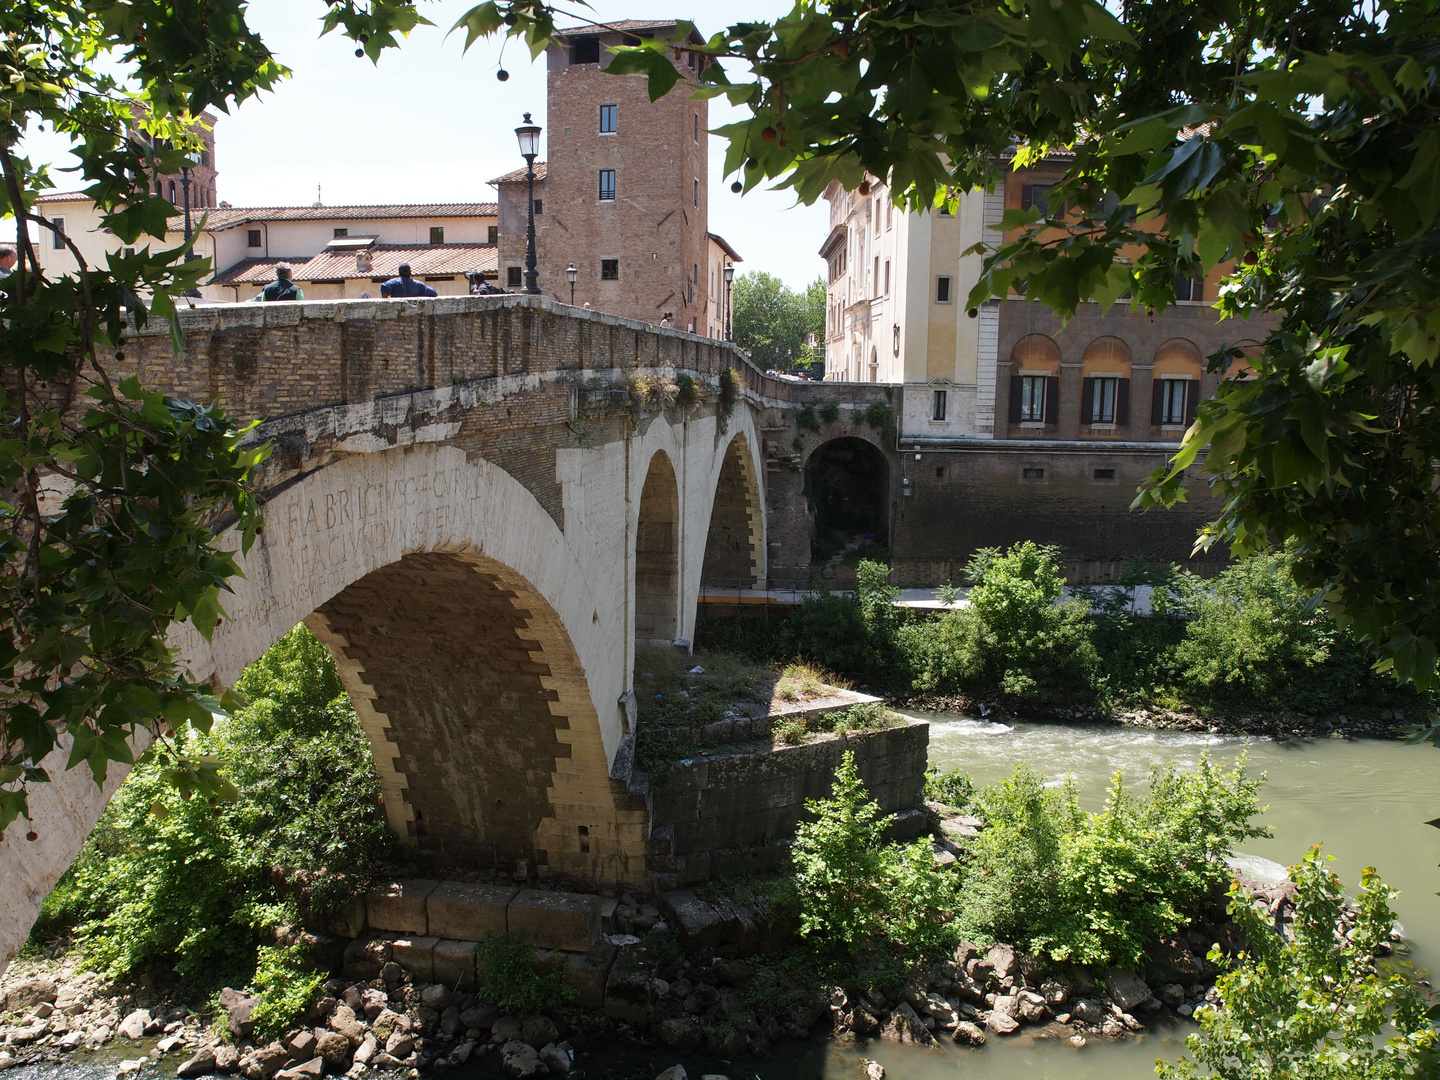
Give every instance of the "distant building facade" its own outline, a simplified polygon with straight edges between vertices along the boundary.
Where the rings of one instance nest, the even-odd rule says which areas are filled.
[[[608,75],[609,47],[674,34],[674,21],[627,21],[563,30],[547,51],[546,161],[536,163],[534,192],[537,259],[541,292],[559,301],[571,302],[566,267],[578,270],[573,302],[613,314],[656,323],[670,312],[674,328],[721,337],[723,284],[709,281],[717,259],[739,260],[731,248],[708,231],[708,110],[706,101],[693,101],[683,81],[658,101],[650,102],[646,77]],[[500,284],[514,291],[524,286],[527,217],[525,169],[492,180],[498,191]],[[698,32],[672,48],[672,59],[685,77],[697,78],[708,59],[684,46],[704,44]]]
[[[926,585],[959,579],[973,551],[1029,538],[1063,547],[1072,574],[1085,580],[1112,580],[1131,559],[1188,562],[1197,529],[1219,512],[1202,481],[1176,510],[1134,514],[1128,508],[1140,483],[1175,452],[1201,401],[1213,394],[1222,376],[1207,372],[1206,357],[1227,346],[1253,356],[1268,331],[1238,320],[1221,320],[1213,307],[1224,266],[1204,280],[1176,280],[1177,305],[1155,315],[1132,310],[1122,301],[1103,314],[1099,304],[1084,303],[1067,327],[1044,305],[1015,294],[968,310],[966,300],[980,273],[981,258],[961,254],[980,242],[993,249],[1005,239],[997,229],[1005,211],[1034,205],[1062,177],[1067,163],[1058,155],[1024,170],[1009,170],[995,191],[966,193],[949,212],[906,213],[892,207],[889,191],[873,180],[865,194],[830,187],[831,229],[820,251],[827,264],[826,380],[894,384],[896,458],[890,484],[888,531],[897,584]],[[1223,550],[1197,558],[1200,570],[1224,562]],[[1245,377],[1243,361],[1227,377]]]

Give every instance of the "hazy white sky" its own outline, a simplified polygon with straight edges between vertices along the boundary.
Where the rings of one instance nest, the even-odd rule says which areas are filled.
[[[436,26],[419,28],[401,48],[384,56],[377,67],[353,55],[354,44],[337,34],[318,38],[321,0],[254,0],[248,20],[294,76],[271,94],[243,106],[217,124],[218,197],[235,205],[309,205],[319,184],[326,204],[409,202],[492,201],[496,192],[486,181],[522,165],[513,131],[527,110],[545,124],[544,60],[532,63],[525,48],[511,41],[502,58],[511,78],[502,84],[494,75],[502,61],[499,43],[481,41],[462,57],[463,32],[446,38],[449,28],[476,0],[421,2],[420,9]],[[819,249],[829,225],[825,203],[800,208],[789,193],[756,191],[744,196],[732,194],[722,173],[724,141],[711,137],[710,229],[724,236],[745,258],[740,271],[766,270],[798,288],[822,273]],[[722,8],[693,0],[595,0],[590,18],[690,18],[704,34],[743,19],[773,19],[789,9],[788,0],[730,0]],[[32,137],[25,147],[33,158],[61,162],[64,148],[53,135]],[[734,115],[724,101],[710,101],[710,122],[718,128]],[[58,174],[57,185],[67,190],[84,186]]]

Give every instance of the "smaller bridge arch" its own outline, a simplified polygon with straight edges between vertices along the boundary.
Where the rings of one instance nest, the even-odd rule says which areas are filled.
[[[670,644],[678,636],[680,597],[680,494],[674,466],[663,449],[651,457],[641,494],[635,542],[635,638],[637,643]]]
[[[735,435],[727,445],[716,480],[705,544],[700,584],[702,588],[763,588],[766,575],[765,520],[761,491],[752,447],[744,432]]]

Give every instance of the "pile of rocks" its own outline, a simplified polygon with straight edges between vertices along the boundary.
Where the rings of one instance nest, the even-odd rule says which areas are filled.
[[[988,1035],[1012,1035],[1027,1025],[1072,1029],[1071,1042],[1083,1046],[1087,1036],[1118,1038],[1146,1029],[1142,1017],[1168,1008],[1188,1017],[1201,1002],[1218,1000],[1205,975],[1214,973],[1183,944],[1162,945],[1162,961],[1150,975],[1155,986],[1133,972],[1111,969],[1102,986],[1083,972],[1046,972],[1033,958],[1019,957],[1012,945],[996,944],[983,953],[968,941],[960,943],[951,959],[913,977],[893,1000],[873,988],[853,1000],[842,988],[833,989],[829,1006],[835,1030],[843,1036],[877,1037],[929,1045],[942,1036],[973,1047],[985,1044]],[[1187,981],[1162,981],[1168,976]]]
[[[41,960],[15,961],[0,979],[0,1071],[27,1062],[52,1059],[79,1048],[96,1049],[117,1039],[135,1042],[147,1037],[159,1037],[150,1054],[155,1058],[184,1047],[200,1045],[208,1036],[199,1019],[182,1007],[164,1007],[144,993],[134,994],[111,984],[94,972],[77,971],[72,964]]]
[[[454,993],[444,984],[414,984],[398,965],[389,962],[376,980],[363,983],[331,978],[325,985],[326,992],[307,1019],[312,1022],[268,1043],[255,1042],[252,1015],[259,1000],[227,989],[221,995],[233,1041],[205,1045],[176,1071],[181,1078],[213,1074],[238,1074],[248,1080],[306,1080],[328,1074],[342,1074],[355,1079],[370,1070],[458,1067],[485,1055],[497,1054],[505,1073],[518,1078],[569,1074],[574,1058],[570,1042],[564,1041],[556,1021],[545,1015],[512,1016],[470,994]]]

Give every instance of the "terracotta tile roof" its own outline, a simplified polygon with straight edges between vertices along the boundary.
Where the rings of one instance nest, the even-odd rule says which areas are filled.
[[[707,237],[723,249],[731,258],[736,263],[744,260],[733,247],[719,235],[712,232],[707,232]]]
[[[526,169],[522,168],[493,179],[488,184],[495,185],[512,182],[523,182],[526,178]],[[537,181],[545,179],[547,172],[546,162],[536,161],[534,167],[535,177]]]
[[[415,277],[471,274],[478,272],[495,273],[499,267],[495,245],[481,244],[410,245],[400,244],[379,244],[367,250],[372,262],[369,270],[360,270],[354,252],[323,252],[308,260],[289,260],[279,258],[247,258],[216,274],[212,284],[262,284],[274,279],[274,268],[278,263],[290,261],[293,267],[292,280],[302,282],[365,278],[387,279],[397,275],[400,263],[409,262]]]
[[[677,20],[629,20],[612,20],[589,24],[579,25],[556,30],[557,35],[587,34],[619,31],[628,32],[674,28]]]
[[[37,196],[35,202],[72,202],[91,201],[90,197],[83,192],[50,192]]]
[[[192,210],[192,220],[198,227],[200,214],[207,212],[206,231],[221,231],[256,221],[333,221],[429,218],[494,217],[498,215],[498,203],[474,203],[390,204],[306,207],[223,207],[200,211]],[[168,218],[167,227],[172,231],[182,231],[184,214]]]

